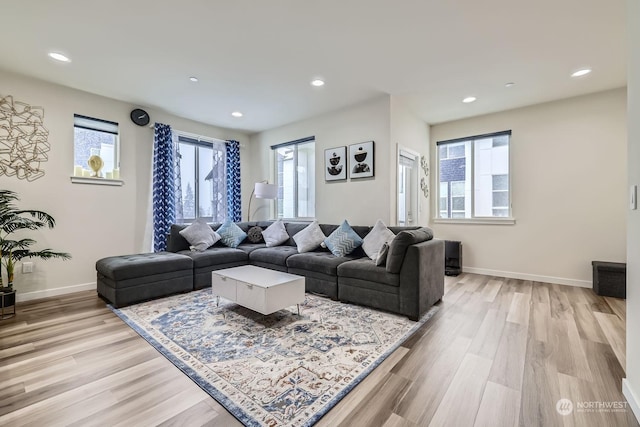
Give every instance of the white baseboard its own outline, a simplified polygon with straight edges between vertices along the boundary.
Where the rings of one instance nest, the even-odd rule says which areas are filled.
[[[82,284],[64,287],[43,290],[23,293],[21,292],[16,292],[16,298],[17,302],[21,302],[61,295],[82,291],[91,290],[96,290],[96,285],[95,281],[90,283]]]
[[[538,275],[534,275],[525,273],[512,272],[486,269],[463,266],[462,271],[468,273],[472,273],[493,276],[526,280],[548,283],[580,287],[589,288],[593,287],[591,281],[572,279]]]
[[[640,422],[640,403],[631,389],[628,381],[625,377],[622,381],[622,392],[628,403],[633,413],[638,421]]]

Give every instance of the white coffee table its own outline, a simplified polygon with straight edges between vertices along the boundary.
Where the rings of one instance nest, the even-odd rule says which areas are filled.
[[[259,313],[267,315],[293,305],[297,305],[299,314],[299,305],[305,301],[305,277],[249,265],[212,271],[212,292],[217,298],[217,304],[219,304],[219,298],[222,297]]]

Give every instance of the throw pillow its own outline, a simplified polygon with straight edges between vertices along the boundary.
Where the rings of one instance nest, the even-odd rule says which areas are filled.
[[[299,253],[309,252],[317,248],[323,242],[326,237],[322,231],[317,220],[315,220],[309,225],[301,231],[295,234],[293,238],[297,246]]]
[[[252,226],[247,232],[247,239],[252,243],[260,243],[264,241],[263,239],[262,232],[262,228],[258,226]]]
[[[220,227],[217,231],[221,238],[221,242],[225,245],[232,248],[236,248],[247,236],[245,232],[239,227],[234,223],[230,221],[225,221]]]
[[[386,242],[390,242],[395,236],[395,234],[387,228],[383,221],[378,220],[370,232],[364,237],[362,247],[367,256],[375,262],[381,249]]]
[[[389,248],[389,242],[384,242],[383,246],[379,252],[377,257],[374,261],[376,266],[381,266],[386,265],[387,256]]]
[[[284,225],[283,221],[280,219],[273,223],[262,232],[262,235],[266,243],[266,246],[269,247],[277,246],[287,241],[290,237],[287,232]]]
[[[204,219],[198,218],[191,224],[179,232],[189,243],[191,251],[203,251],[212,246],[221,238],[206,222]]]
[[[362,245],[362,238],[359,237],[345,219],[342,224],[327,237],[324,242],[333,255],[337,257],[342,257],[348,255],[361,245]]]

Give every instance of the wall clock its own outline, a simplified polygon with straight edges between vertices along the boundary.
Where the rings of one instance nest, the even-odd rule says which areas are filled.
[[[149,114],[145,111],[141,109],[135,109],[131,111],[130,117],[133,122],[134,123],[139,126],[146,126],[149,124],[150,120]]]

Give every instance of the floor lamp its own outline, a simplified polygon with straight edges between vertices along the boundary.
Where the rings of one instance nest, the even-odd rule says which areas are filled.
[[[251,209],[251,204],[254,194],[256,198],[267,199],[276,199],[278,187],[274,184],[269,184],[267,180],[263,180],[265,181],[256,182],[252,191],[249,202],[247,220],[250,221]]]

